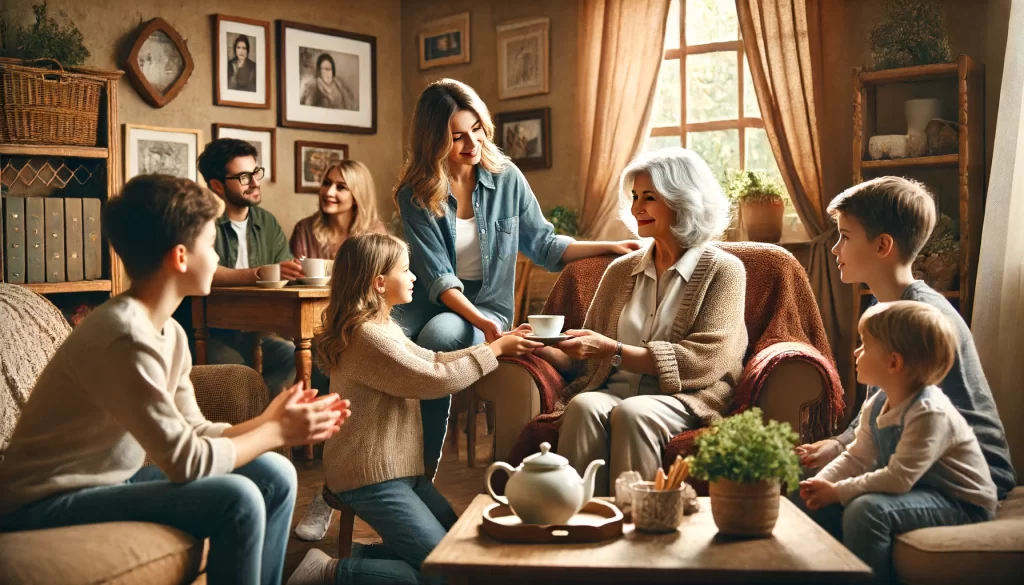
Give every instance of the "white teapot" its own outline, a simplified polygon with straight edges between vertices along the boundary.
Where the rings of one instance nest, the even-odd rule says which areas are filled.
[[[511,506],[512,510],[524,523],[541,525],[564,524],[592,498],[594,490],[594,477],[598,468],[606,463],[602,460],[594,460],[588,465],[582,479],[565,457],[549,452],[550,444],[545,442],[540,445],[541,452],[526,457],[518,468],[513,469],[508,463],[496,462],[487,469],[485,481],[488,492],[495,501]],[[496,495],[491,485],[491,476],[497,469],[504,469],[510,476],[506,489],[507,497]]]

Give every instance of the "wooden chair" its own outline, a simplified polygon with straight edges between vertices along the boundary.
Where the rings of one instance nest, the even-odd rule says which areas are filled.
[[[323,499],[331,508],[339,511],[341,515],[338,538],[338,559],[348,558],[351,554],[355,515],[353,509],[349,506],[343,503],[324,485],[322,492]]]

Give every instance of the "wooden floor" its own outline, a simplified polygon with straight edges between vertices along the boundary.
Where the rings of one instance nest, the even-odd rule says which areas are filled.
[[[493,447],[493,437],[485,434],[485,418],[482,412],[477,425],[478,432],[476,468],[467,467],[465,432],[459,434],[459,456],[450,450],[450,442],[446,445],[435,481],[437,488],[448,499],[456,513],[461,514],[468,506],[477,494],[484,493],[483,476],[490,461]],[[311,463],[296,462],[298,473],[298,492],[293,527],[297,524],[314,495],[322,490],[323,482],[322,462],[318,446],[316,459]],[[335,512],[327,536],[321,541],[312,543],[299,540],[292,534],[288,542],[284,574],[286,581],[310,548],[319,548],[333,557],[337,556],[339,514]],[[369,526],[357,518],[354,531],[354,541],[361,543],[381,542],[379,538]]]

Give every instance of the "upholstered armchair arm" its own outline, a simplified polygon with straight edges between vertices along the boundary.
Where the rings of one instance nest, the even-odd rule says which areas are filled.
[[[766,420],[776,420],[789,423],[793,429],[799,433],[802,441],[813,441],[831,436],[835,422],[842,413],[842,391],[835,365],[812,346],[801,342],[779,342],[764,348],[748,361],[737,389],[735,400],[737,407],[759,406]]]
[[[203,415],[212,422],[223,422],[235,425],[255,417],[264,411],[269,403],[268,390],[260,374],[248,366],[229,364],[225,365],[200,365],[192,368],[190,377],[194,387],[197,402]]]

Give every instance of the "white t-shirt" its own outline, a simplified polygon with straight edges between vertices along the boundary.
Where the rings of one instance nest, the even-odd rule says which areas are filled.
[[[249,269],[247,230],[248,217],[240,223],[230,219],[230,223],[238,238],[238,252],[234,268],[239,269]]]
[[[462,280],[480,281],[483,277],[479,235],[475,218],[466,219],[456,218],[456,240],[455,244],[456,260],[456,276]]]
[[[648,341],[671,341],[671,333],[686,284],[691,277],[705,247],[694,247],[687,250],[677,262],[658,277],[654,260],[653,246],[650,246],[632,274],[635,279],[633,292],[619,316],[617,340],[626,345],[641,346]],[[658,377],[617,369],[606,382],[608,392],[624,399],[639,395],[660,394]]]

